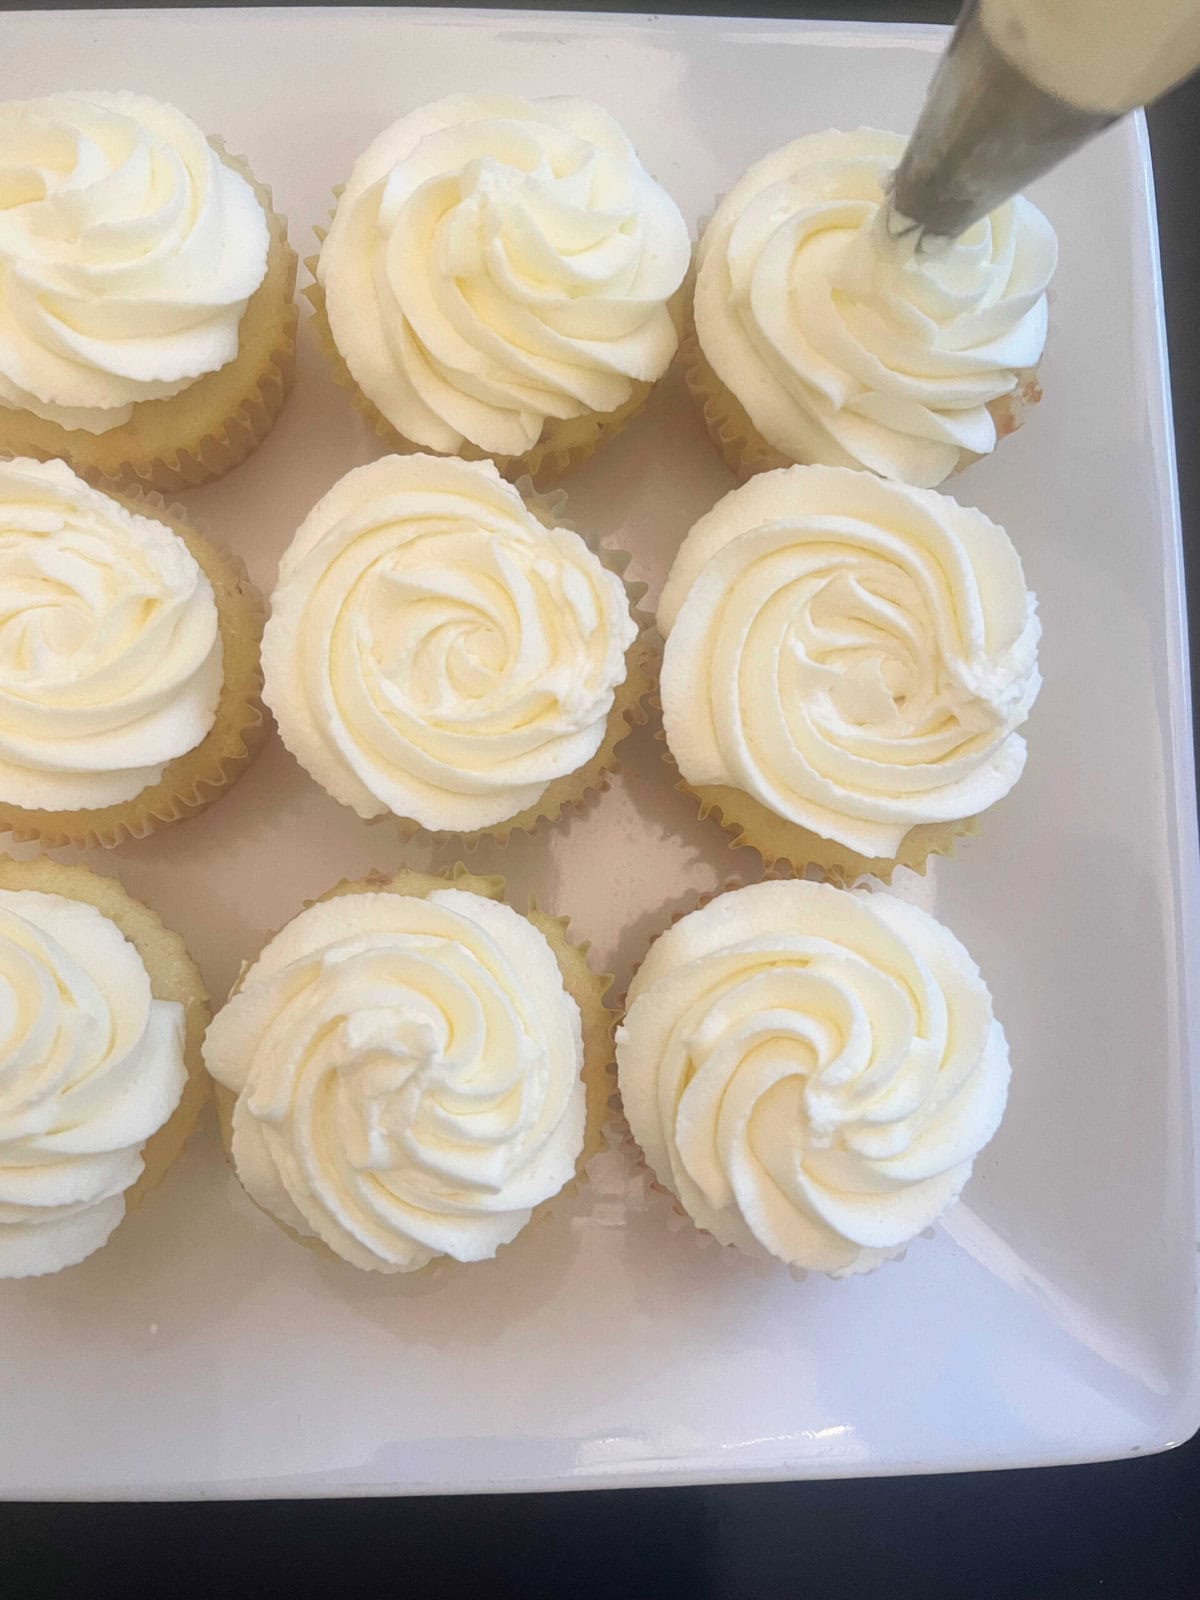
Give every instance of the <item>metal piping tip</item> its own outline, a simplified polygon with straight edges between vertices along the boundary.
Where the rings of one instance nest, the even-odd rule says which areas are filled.
[[[978,0],[968,0],[931,85],[921,116],[893,180],[886,228],[893,239],[918,234],[918,246],[929,236],[955,238],[1118,118],[1114,115],[1080,110],[1037,88],[994,47],[980,22]]]

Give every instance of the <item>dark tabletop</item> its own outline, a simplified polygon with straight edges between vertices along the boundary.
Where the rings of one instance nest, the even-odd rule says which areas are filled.
[[[454,1597],[535,1600],[651,1600],[678,1595],[698,1600],[1042,1600],[1200,1600],[1200,1436],[1164,1456],[1088,1467],[869,1481],[436,1499],[131,1506],[0,1505],[0,1600],[95,1596],[322,1596],[402,1600]],[[1151,109],[1191,621],[1193,683],[1200,655],[1200,78]],[[958,0],[775,5],[721,0],[715,4],[658,4],[661,11],[952,21]],[[628,11],[637,5],[591,0],[588,11]],[[0,1351],[0,1383],[19,1382]]]

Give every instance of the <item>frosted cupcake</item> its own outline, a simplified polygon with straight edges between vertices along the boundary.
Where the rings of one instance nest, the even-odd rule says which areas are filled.
[[[113,880],[46,860],[19,862],[0,856],[0,1278],[40,1276],[74,1265],[98,1250],[179,1153],[208,1091],[198,1052],[209,1013],[203,984],[180,939]]]
[[[495,459],[508,476],[554,477],[579,462],[639,410],[676,352],[678,297],[691,260],[688,230],[674,202],[644,169],[624,132],[608,113],[587,101],[558,97],[535,101],[492,95],[456,95],[414,111],[383,132],[358,160],[342,192],[315,271],[314,307],[336,369],[389,446]]]
[[[131,93],[90,92],[0,103],[0,454],[65,459],[91,480],[140,484],[168,491],[213,479],[241,462],[265,436],[283,405],[293,367],[295,257],[269,195],[240,161],[173,107]]]
[[[719,204],[698,247],[694,334],[686,351],[687,378],[713,440],[732,470],[741,477],[796,462],[863,467],[891,479],[929,488],[995,447],[1040,396],[1036,374],[1047,332],[1046,290],[1058,260],[1054,230],[1033,204],[1018,196],[953,241],[917,249],[914,238],[888,238],[884,194],[906,143],[899,135],[865,129],[805,136],[756,162]]]
[[[506,839],[514,829],[531,829],[606,781],[616,746],[639,717],[648,666],[623,581],[568,528],[547,526],[490,464],[419,455],[389,457],[350,472],[313,508],[283,558],[263,643],[265,694],[285,744],[320,785],[366,820],[391,814],[413,829]]]
[[[492,1258],[556,1198],[598,1146],[611,1068],[611,1026],[601,998],[609,980],[592,975],[582,953],[566,943],[565,923],[533,910],[525,919],[501,901],[502,880],[474,878],[461,870],[448,879],[408,872],[340,886],[287,924],[244,971],[234,993],[210,1026],[204,1046],[238,1177],[253,1200],[298,1238],[364,1270],[406,1275],[440,1260],[466,1263]]]
[[[956,1199],[1003,1116],[1009,1079],[1008,1046],[980,973],[958,940],[929,914],[890,896],[797,881],[774,881],[726,893],[683,918],[655,942],[633,981],[617,1039],[620,1092],[629,1125],[656,1177],[700,1228],[752,1255],[838,1276],[868,1271],[900,1252]]]
[[[939,493],[885,482],[869,473],[826,467],[794,467],[762,474],[726,496],[692,528],[677,555],[658,604],[658,626],[666,641],[660,682],[665,738],[688,790],[770,865],[819,866],[832,877],[851,878],[866,872],[888,881],[897,863],[922,871],[929,854],[951,851],[955,835],[974,830],[976,816],[1011,791],[1026,763],[1022,726],[1040,689],[1036,603],[1008,534],[978,511]]]
[[[50,845],[112,845],[207,807],[246,768],[263,732],[258,654],[263,608],[240,563],[159,506],[118,501],[88,486],[62,462],[0,461],[0,830]]]

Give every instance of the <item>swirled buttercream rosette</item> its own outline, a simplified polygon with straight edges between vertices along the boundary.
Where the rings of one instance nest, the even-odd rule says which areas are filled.
[[[905,141],[897,135],[867,129],[805,136],[754,164],[718,205],[698,244],[693,319],[682,349],[686,380],[714,445],[738,477],[794,463],[863,467],[893,480],[931,488],[995,448],[1041,397],[1037,373],[1047,333],[1047,293],[1058,255],[1054,231],[1035,206],[1018,196],[954,241],[918,243],[918,234],[888,237],[885,194]]]
[[[568,941],[566,921],[532,906],[524,918],[503,902],[503,879],[471,875],[462,866],[437,876],[406,871],[338,885],[285,926],[244,970],[209,1031],[204,1049],[232,1162],[250,1197],[300,1242],[350,1265],[404,1279],[492,1258],[571,1191],[602,1144],[612,1087],[612,1018],[603,1001],[611,980],[591,972],[584,947]]]
[[[0,1003],[0,1277],[38,1276],[61,1270],[93,1254],[162,1177],[190,1134],[209,1091],[199,1052],[209,1013],[204,985],[180,938],[113,879],[42,858],[20,861],[0,854],[0,991],[10,1003]]]
[[[575,467],[637,415],[674,356],[685,311],[691,240],[676,206],[642,166],[627,137],[607,112],[587,102],[560,97],[536,101],[499,96],[457,96],[434,103],[402,119],[374,140],[339,191],[330,230],[318,230],[322,251],[310,262],[315,326],[337,380],[391,450],[416,449],[494,461],[505,475],[550,482]]]
[[[658,605],[658,623],[665,640],[660,686],[665,741],[688,791],[769,866],[802,872],[810,864],[843,881],[868,873],[887,881],[898,863],[920,871],[931,853],[943,853],[1018,782],[1027,755],[1022,727],[1040,689],[1037,607],[1008,534],[981,513],[946,496],[842,468],[796,467],[760,474],[728,495],[692,528],[676,556]]]
[[[263,643],[265,694],[284,742],[317,783],[366,820],[396,817],[403,831],[453,835],[469,848],[486,836],[500,841],[556,818],[608,783],[619,743],[639,720],[650,677],[651,647],[634,609],[641,590],[622,579],[627,556],[591,549],[577,533],[558,524],[547,500],[524,498],[491,464],[417,454],[387,457],[345,475],[308,515],[283,559]]]
[[[110,847],[196,813],[216,800],[249,764],[265,733],[259,653],[264,608],[239,559],[194,530],[182,512],[155,496],[111,497],[89,486],[61,462],[0,461],[0,827],[19,841]]]
[[[296,258],[268,191],[240,159],[172,107],[130,93],[87,93],[0,104],[0,320],[0,454],[64,460],[101,486],[132,486],[172,492],[209,481],[241,463],[264,438],[284,405],[294,368]]]
[[[858,1275],[899,1257],[957,1198],[1004,1111],[1009,1075],[1007,1044],[978,969],[956,938],[929,914],[888,894],[783,879],[714,895],[656,939],[632,982],[617,1037],[619,1088],[629,1128],[659,1186],[704,1234],[749,1256],[835,1277]]]

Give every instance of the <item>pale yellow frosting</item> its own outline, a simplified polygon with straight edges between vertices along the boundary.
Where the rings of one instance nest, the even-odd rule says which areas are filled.
[[[270,941],[208,1030],[203,1053],[211,1074],[238,1096],[233,1118],[233,1157],[239,1178],[258,1204],[300,1234],[317,1238],[354,1266],[384,1272],[411,1272],[444,1254],[462,1262],[488,1258],[525,1227],[535,1206],[557,1193],[574,1174],[585,1126],[581,1017],[544,935],[507,905],[448,887],[420,897],[378,891],[342,895],[310,906]]]
[[[172,107],[132,93],[87,92],[0,103],[0,405],[23,409],[63,427],[99,434],[129,422],[134,404],[173,396],[237,356],[240,317],[265,276],[269,241],[267,220],[249,182],[221,160],[194,122]]]
[[[1037,606],[1007,533],[979,512],[939,493],[885,482],[869,473],[829,467],[794,467],[759,475],[724,498],[691,529],[676,557],[659,602],[658,624],[666,640],[660,683],[668,747],[689,784],[740,788],[781,817],[870,858],[894,855],[907,830],[919,824],[957,821],[977,814],[1009,792],[1023,770],[1027,750],[1020,729],[1039,691]]]
[[[0,1278],[42,1275],[75,1264],[102,1246],[125,1215],[125,1193],[142,1173],[142,1146],[174,1112],[185,1086],[183,1006],[154,998],[143,961],[113,922],[89,904],[42,892],[0,890]]]
[[[308,515],[283,558],[263,643],[265,694],[286,745],[329,793],[367,818],[391,812],[434,830],[469,831],[503,821],[536,804],[552,781],[578,770],[599,750],[636,631],[623,585],[571,529],[545,526],[492,465],[418,454],[388,457],[345,475]]]
[[[998,438],[989,404],[1013,393],[1021,373],[1038,365],[1047,331],[1046,289],[1057,261],[1056,238],[1048,222],[1030,202],[1018,197],[937,251],[888,238],[883,197],[906,144],[901,136],[866,128],[806,136],[757,161],[721,201],[699,244],[695,306],[696,332],[708,362],[770,445],[794,461],[860,467],[919,486],[936,486],[962,462],[964,452],[985,456]]]
[[[893,897],[799,881],[773,881],[723,894],[658,938],[630,987],[626,1018],[617,1033],[620,1091],[630,1126],[653,1171],[699,1225],[722,1242],[799,1267],[840,1275],[876,1267],[930,1225],[961,1192],[976,1156],[996,1132],[1006,1101],[1009,1067],[1006,1041],[977,968],[956,938],[930,915]]]
[[[674,202],[644,169],[626,135],[607,111],[585,101],[557,96],[535,101],[485,94],[452,96],[410,113],[380,135],[354,165],[321,252],[318,272],[336,345],[360,388],[403,437],[427,449],[454,454],[465,442],[490,455],[521,456],[536,446],[547,421],[616,410],[632,396],[635,382],[653,382],[667,369],[678,340],[667,303],[683,281],[691,257],[688,230]]]
[[[166,764],[201,744],[213,725],[223,680],[223,656],[213,587],[182,540],[166,524],[136,513],[86,484],[62,462],[0,461],[0,801],[32,810],[88,810],[126,801],[160,780]]]

